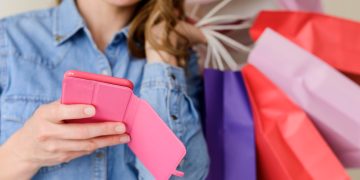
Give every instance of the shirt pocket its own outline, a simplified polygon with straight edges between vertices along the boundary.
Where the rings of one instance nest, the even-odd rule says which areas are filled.
[[[1,107],[1,116],[0,121],[1,119],[0,126],[1,144],[2,144],[24,125],[24,124],[32,115],[40,105],[49,103],[56,100],[56,98],[49,98],[38,96],[8,96],[4,98]],[[54,171],[63,167],[66,163],[49,167],[44,167],[40,169],[38,173],[48,173]]]
[[[48,99],[43,97],[37,96],[39,97],[33,96],[5,96],[2,103],[1,108],[1,127],[0,131],[1,135],[1,144],[5,142],[8,138],[23,126],[25,122],[29,119],[39,106],[46,103],[50,102],[54,99]]]

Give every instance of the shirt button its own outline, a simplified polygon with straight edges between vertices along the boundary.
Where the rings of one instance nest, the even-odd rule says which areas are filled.
[[[58,43],[59,42],[64,38],[62,36],[58,35],[56,35],[55,39]]]
[[[102,70],[101,74],[109,76],[107,75],[109,75],[109,71],[105,70]]]
[[[176,80],[176,76],[173,74],[170,75],[170,76],[172,80]]]
[[[171,115],[172,120],[174,120],[174,121],[178,119],[178,117],[174,115]]]
[[[179,166],[183,166],[185,162],[184,158],[183,161],[182,159],[180,163]]]
[[[104,153],[100,152],[96,154],[96,158],[99,158],[100,159],[104,157]]]

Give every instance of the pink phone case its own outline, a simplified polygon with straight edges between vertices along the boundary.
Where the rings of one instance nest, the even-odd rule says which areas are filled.
[[[100,75],[77,71],[67,71],[64,76],[61,102],[64,104],[90,104],[96,106],[96,113],[94,117],[85,119],[70,120],[71,123],[89,123],[96,122],[117,121],[124,122],[127,127],[127,132],[130,136],[131,140],[128,145],[133,152],[156,179],[163,180],[168,179],[173,175],[182,177],[185,173],[175,170],[187,152],[182,143],[146,101],[141,99],[134,95],[132,90],[133,86],[131,82],[127,80],[108,76]]]

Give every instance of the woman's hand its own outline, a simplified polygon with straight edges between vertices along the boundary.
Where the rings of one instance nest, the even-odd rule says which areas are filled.
[[[129,136],[125,134],[126,130],[125,125],[119,122],[94,123],[84,124],[79,124],[63,123],[64,120],[87,118],[95,115],[95,108],[90,105],[63,105],[57,101],[50,104],[44,105],[38,108],[31,118],[25,123],[24,127],[14,134],[0,149],[0,179],[7,179],[3,176],[11,177],[11,171],[19,167],[18,172],[14,172],[19,178],[19,171],[24,178],[29,179],[43,166],[49,166],[67,162],[78,157],[89,154],[99,148],[130,142]],[[10,169],[6,173],[6,169]]]
[[[176,31],[189,40],[190,44],[193,45],[202,44],[206,44],[207,42],[206,38],[200,29],[191,24],[184,21],[180,21],[177,25],[175,29],[176,29]],[[163,51],[156,51],[147,40],[146,42],[146,56],[149,63],[161,62],[165,62],[170,64],[174,66],[177,66],[177,58],[168,53]],[[164,39],[166,34],[164,28],[164,23],[160,23],[154,27],[153,30],[153,34],[157,36],[156,38],[158,39],[158,43],[161,43]],[[180,38],[179,35],[174,32],[170,33],[170,40],[173,45],[181,44]]]

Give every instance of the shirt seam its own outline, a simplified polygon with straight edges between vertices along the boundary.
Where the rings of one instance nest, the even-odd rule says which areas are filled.
[[[6,78],[7,70],[7,62],[6,62],[8,50],[7,51],[7,46],[6,29],[5,30],[6,24],[6,19],[2,19],[1,21],[0,19],[0,117],[2,120],[3,116],[1,110],[1,106],[3,106],[3,104],[1,102],[3,98],[3,95],[5,87],[7,76]],[[0,128],[0,142],[2,139],[2,133]],[[2,121],[0,119],[0,127],[3,126],[1,125]],[[1,42],[2,40],[3,44],[1,44]]]
[[[6,83],[8,78],[7,75],[7,59],[9,52],[8,41],[6,35],[6,19],[4,19],[0,21],[0,40],[4,41],[3,42],[3,44],[0,44],[0,61],[3,61],[1,62],[0,63],[0,89],[2,94],[3,92],[6,87]]]
[[[180,83],[168,82],[170,81],[164,80],[148,80],[141,83],[142,91],[144,88],[151,89],[170,89],[180,91],[184,93],[186,92],[186,84]]]

